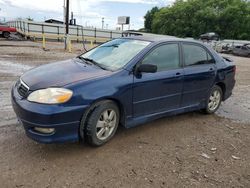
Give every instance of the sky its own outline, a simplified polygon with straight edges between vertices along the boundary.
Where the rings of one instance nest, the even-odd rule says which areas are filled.
[[[103,27],[102,26],[102,18],[104,18],[104,28],[113,29],[118,28],[117,21],[118,16],[130,16],[130,29],[136,29],[143,28],[144,22],[144,16],[148,10],[155,6],[161,7],[171,5],[175,0],[70,0],[70,11],[73,11],[78,24],[85,26],[91,26],[99,28]],[[18,18],[25,18],[30,17],[37,21],[43,21],[46,19],[52,19],[63,20],[63,8],[64,0],[0,0],[0,20],[3,21],[3,19],[8,20],[12,20]],[[124,26],[125,29],[128,29],[128,26]]]

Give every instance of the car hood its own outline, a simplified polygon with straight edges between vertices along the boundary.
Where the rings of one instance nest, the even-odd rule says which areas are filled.
[[[76,58],[77,59],[72,59],[48,64],[32,69],[21,76],[22,81],[28,85],[30,89],[31,90],[35,90],[43,88],[54,87],[61,87],[68,84],[79,81],[92,79],[102,77],[111,74],[113,72],[104,70],[94,65],[90,65],[86,64],[81,60]]]

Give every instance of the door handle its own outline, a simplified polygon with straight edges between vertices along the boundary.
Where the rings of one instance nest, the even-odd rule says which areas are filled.
[[[214,71],[214,68],[211,67],[209,70],[210,71]]]
[[[180,71],[179,73],[178,71],[175,75],[176,77],[177,75],[177,77],[181,75]]]

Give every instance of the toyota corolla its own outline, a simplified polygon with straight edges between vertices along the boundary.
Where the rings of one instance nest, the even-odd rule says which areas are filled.
[[[197,110],[202,110],[206,113],[211,114],[215,112],[223,101],[230,97],[235,83],[235,74],[236,68],[233,62],[226,58],[223,58],[210,48],[196,41],[175,38],[149,37],[140,36],[116,39],[103,44],[73,59],[44,65],[31,70],[21,76],[12,89],[12,102],[14,110],[28,137],[36,141],[44,143],[71,142],[84,140],[95,146],[103,145],[113,137],[119,125],[129,128],[162,117]]]

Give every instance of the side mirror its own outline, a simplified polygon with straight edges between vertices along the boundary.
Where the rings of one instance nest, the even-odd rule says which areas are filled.
[[[157,66],[156,65],[148,64],[143,64],[139,65],[139,67],[137,68],[137,72],[153,73],[157,72]]]

